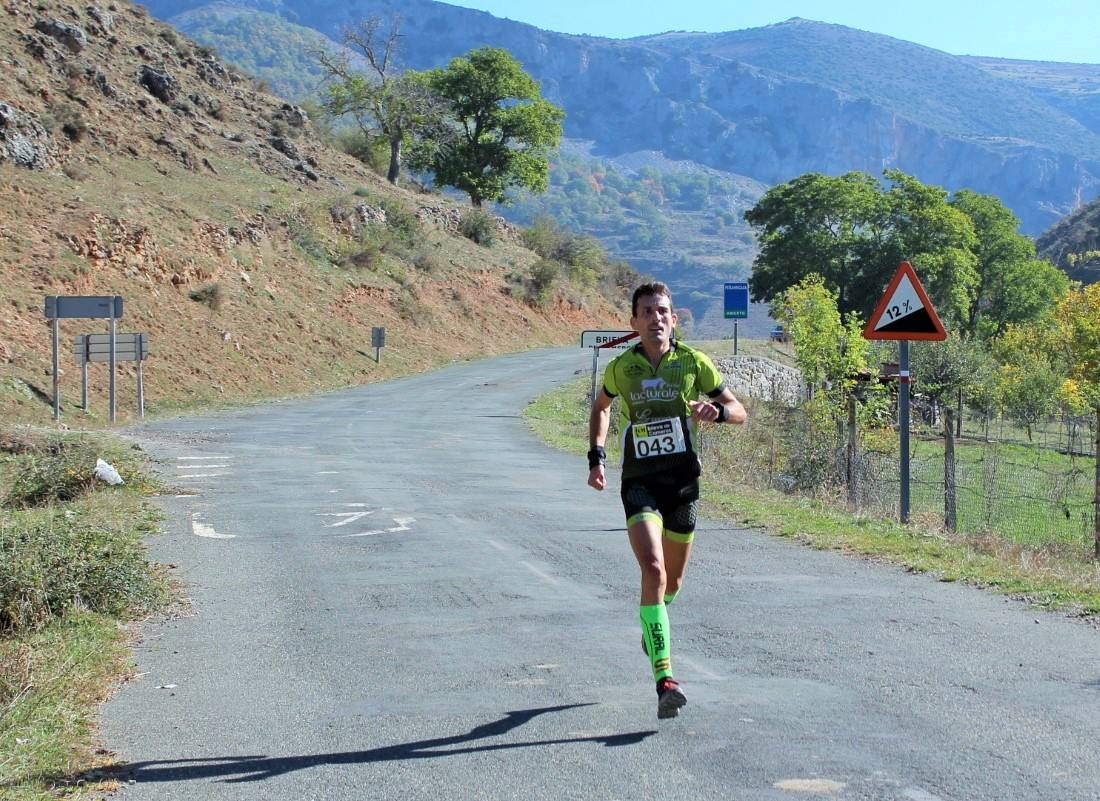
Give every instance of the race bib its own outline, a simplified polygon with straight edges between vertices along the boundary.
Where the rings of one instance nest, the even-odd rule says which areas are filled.
[[[685,438],[681,418],[675,417],[633,424],[631,430],[633,435],[635,456],[638,460],[686,452]]]

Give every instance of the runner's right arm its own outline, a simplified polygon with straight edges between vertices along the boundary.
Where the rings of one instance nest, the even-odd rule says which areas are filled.
[[[588,480],[588,485],[598,490],[603,490],[606,485],[605,467],[603,462],[606,457],[604,449],[609,428],[612,403],[614,399],[601,387],[592,405],[589,427],[589,435],[590,447],[589,456],[590,472]]]

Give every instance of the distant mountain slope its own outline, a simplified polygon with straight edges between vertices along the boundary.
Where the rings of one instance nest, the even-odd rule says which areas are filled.
[[[293,24],[277,14],[253,11],[229,4],[211,6],[199,13],[183,14],[177,21],[178,27],[197,41],[215,48],[222,57],[267,83],[275,95],[296,100],[307,98],[318,93],[324,76],[315,56],[316,51],[333,48],[331,40],[313,29]]]
[[[1079,64],[968,57],[964,59],[991,73],[1024,85],[1051,105],[1073,117],[1095,134],[1100,134],[1100,64]]]
[[[1072,278],[1088,283],[1100,282],[1100,199],[1093,201],[1057,223],[1039,237],[1036,243],[1039,255],[1062,267]]]
[[[913,122],[946,133],[974,139],[1036,144],[1091,159],[1100,155],[1100,137],[1072,117],[1048,105],[1025,84],[966,60],[928,47],[843,26],[797,19],[765,27],[717,34],[667,34],[630,41],[700,58],[705,55],[741,62],[835,90],[854,101],[867,100]]]
[[[904,42],[835,25],[797,20],[757,29],[720,34],[670,34],[621,40],[565,35],[430,0],[361,0],[338,4],[309,0],[252,0],[238,4],[254,11],[272,12],[334,38],[342,24],[375,14],[404,16],[405,63],[418,68],[437,66],[475,47],[490,44],[509,48],[542,83],[545,95],[567,108],[566,134],[593,142],[595,154],[613,156],[650,149],[773,185],[810,170],[834,174],[856,169],[878,174],[885,167],[898,167],[926,182],[998,195],[1019,215],[1025,231],[1038,233],[1100,190],[1100,139],[1083,111],[1078,117],[1030,84],[962,58]],[[186,27],[208,6],[200,0],[149,0],[151,10]]]

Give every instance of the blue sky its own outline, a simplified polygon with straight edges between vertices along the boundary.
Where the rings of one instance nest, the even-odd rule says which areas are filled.
[[[796,17],[841,24],[891,36],[956,54],[1100,64],[1100,0],[983,0],[910,0],[904,3],[881,0],[690,0],[655,2],[647,0],[444,0],[454,5],[484,10],[493,14],[555,31],[622,38],[673,30],[721,31],[757,27]]]

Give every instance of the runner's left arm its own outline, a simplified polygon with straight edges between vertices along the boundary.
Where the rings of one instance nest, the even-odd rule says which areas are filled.
[[[699,353],[697,357],[697,387],[708,396],[709,401],[690,401],[688,405],[692,412],[692,418],[698,422],[715,422],[744,423],[748,417],[744,407],[729,388],[725,384],[722,377],[713,363],[705,354]]]
[[[713,422],[744,423],[747,419],[747,413],[744,407],[728,387],[724,387],[717,395],[711,396],[709,401],[690,401],[689,405],[692,410],[692,418],[700,422]]]

